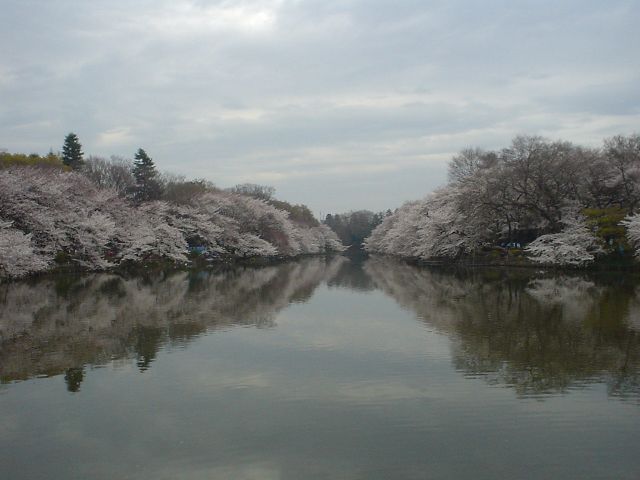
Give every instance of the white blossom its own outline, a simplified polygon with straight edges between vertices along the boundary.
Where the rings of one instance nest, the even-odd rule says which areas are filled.
[[[30,234],[25,234],[19,230],[11,228],[12,222],[0,221],[0,275],[19,277],[28,274],[44,270],[48,267],[50,260],[45,257],[34,252]]]
[[[569,216],[564,222],[566,226],[560,233],[542,235],[528,245],[525,250],[534,261],[542,264],[566,266],[583,266],[593,262],[598,254],[603,253],[599,240],[586,226],[582,217],[578,216]]]
[[[459,190],[455,187],[447,187],[438,190],[421,201],[407,203],[390,216],[385,218],[365,242],[365,247],[368,251],[410,257],[426,259],[437,257],[454,257],[464,252],[472,249],[477,237],[464,221],[464,217],[459,213],[458,206],[460,199]]]
[[[116,190],[98,187],[81,174],[32,168],[0,169],[0,276],[14,277],[46,269],[53,264],[54,258],[73,263],[87,270],[102,270],[127,262],[141,262],[152,259],[162,259],[181,264],[189,262],[189,247],[202,247],[208,256],[262,257],[287,256],[343,250],[342,246],[334,232],[325,226],[307,227],[291,221],[288,213],[261,200],[238,194],[211,191],[195,196],[187,206],[160,201],[149,202],[134,206],[121,197]]]
[[[626,235],[629,242],[635,249],[635,255],[640,258],[640,214],[636,214],[627,217],[621,224],[626,227]]]

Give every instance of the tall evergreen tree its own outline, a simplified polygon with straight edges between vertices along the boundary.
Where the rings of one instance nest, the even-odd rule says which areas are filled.
[[[80,169],[84,164],[82,147],[76,134],[72,132],[65,137],[62,153],[63,153],[62,158],[64,165],[68,166],[75,170]]]
[[[133,194],[134,198],[137,202],[141,202],[159,199],[161,194],[161,185],[157,178],[158,174],[154,162],[141,147],[135,155],[134,159],[133,173],[136,183]]]

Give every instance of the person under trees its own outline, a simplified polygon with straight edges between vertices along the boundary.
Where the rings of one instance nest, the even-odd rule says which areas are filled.
[[[80,170],[84,164],[82,146],[79,141],[78,137],[75,133],[71,132],[65,138],[62,151],[62,160],[64,165],[69,167],[74,170]]]
[[[160,199],[162,188],[158,178],[158,174],[154,162],[141,147],[135,155],[132,173],[135,179],[135,184],[133,188],[133,199],[138,203]]]

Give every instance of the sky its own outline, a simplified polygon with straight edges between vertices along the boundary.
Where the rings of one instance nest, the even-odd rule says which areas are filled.
[[[503,148],[518,134],[538,135],[598,147],[607,136],[640,132],[640,0],[431,1],[425,0],[237,0],[0,0],[0,148],[13,152],[38,153],[60,150],[65,135],[73,130],[79,137],[86,155],[131,157],[142,146],[161,170],[194,178],[206,178],[222,188],[247,182],[274,186],[277,198],[309,205],[317,216],[357,209],[385,210],[422,197],[447,181],[448,160],[464,147]]]

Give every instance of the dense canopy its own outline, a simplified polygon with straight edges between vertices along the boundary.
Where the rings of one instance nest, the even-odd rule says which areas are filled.
[[[81,173],[66,171],[61,164],[56,167],[45,157],[45,168],[23,163],[21,157],[8,168],[0,169],[0,277],[14,277],[68,265],[89,270],[103,270],[120,265],[161,260],[184,265],[199,257],[212,261],[226,257],[284,257],[343,250],[342,246],[336,235],[326,225],[312,225],[299,221],[287,211],[256,198],[242,194],[222,191],[206,183],[172,178],[166,180],[166,196],[161,198],[159,188],[152,199],[140,196],[139,181],[129,163],[117,159],[111,162],[101,159],[90,159]]]
[[[383,221],[366,241],[368,251],[424,259],[443,257],[454,258],[498,246],[509,248],[526,246],[526,251],[536,261],[547,264],[582,265],[592,262],[598,255],[624,253],[631,246],[638,246],[640,194],[640,134],[608,138],[601,149],[583,148],[564,141],[551,141],[535,136],[515,137],[510,146],[498,151],[466,149],[450,161],[448,184],[421,200],[407,203]]]

